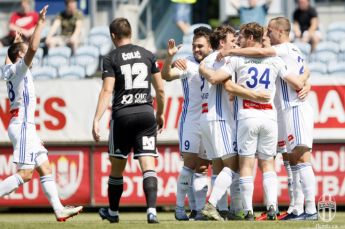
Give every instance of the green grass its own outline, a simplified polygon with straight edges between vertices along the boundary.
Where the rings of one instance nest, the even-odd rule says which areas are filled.
[[[109,228],[120,228],[131,229],[138,228],[142,229],[155,228],[178,228],[199,229],[203,228],[214,229],[230,228],[239,229],[244,229],[248,228],[252,229],[259,228],[269,229],[273,228],[277,228],[281,229],[286,228],[292,229],[293,228],[325,228],[336,229],[345,228],[345,212],[338,212],[334,220],[328,224],[321,221],[313,222],[287,222],[283,221],[265,222],[261,221],[257,222],[231,221],[221,222],[212,221],[196,222],[180,222],[175,220],[172,212],[168,213],[159,213],[160,224],[156,225],[150,225],[146,223],[146,215],[143,211],[142,213],[124,213],[120,214],[120,224],[111,224],[107,221],[102,221],[97,213],[82,213],[64,223],[60,223],[56,222],[53,214],[31,213],[0,213],[0,228],[3,229],[11,228],[16,229],[43,229],[68,228],[79,229],[100,228],[104,229]]]

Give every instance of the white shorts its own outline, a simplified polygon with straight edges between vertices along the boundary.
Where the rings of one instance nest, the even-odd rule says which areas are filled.
[[[287,139],[285,122],[282,110],[277,110],[277,116],[278,134],[277,152],[278,153],[287,153]]]
[[[201,132],[202,138],[207,155],[208,159],[211,160],[218,158],[223,158],[230,157],[237,154],[233,151],[232,144],[232,135],[230,125],[228,120],[222,120],[220,121],[209,121],[201,122]]]
[[[39,153],[47,153],[47,151],[43,145],[36,132],[35,124],[27,123],[10,123],[8,130],[8,134],[13,146],[13,162],[18,164],[35,165],[37,164],[36,158]]]
[[[276,156],[277,136],[278,132],[277,127],[277,123],[275,120],[258,118],[248,118],[244,119],[238,120],[238,130],[237,134],[238,152],[239,156],[251,156],[258,152],[258,157],[261,153],[267,156]]]
[[[311,149],[312,148],[313,140],[314,115],[311,105],[307,102],[305,102],[300,105],[292,107],[285,109],[283,113],[286,124],[286,128],[288,141],[288,150],[292,151],[296,146],[304,146]]]
[[[202,140],[199,123],[194,123],[194,125],[186,124],[182,125],[184,126],[179,125],[179,140],[180,152],[183,153],[194,153],[199,155],[197,156],[203,159],[207,159],[207,157],[205,149],[203,145]]]

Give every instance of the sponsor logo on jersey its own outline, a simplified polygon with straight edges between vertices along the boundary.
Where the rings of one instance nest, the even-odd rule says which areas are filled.
[[[134,97],[135,99],[134,103],[139,103],[139,104],[143,103],[147,103],[147,94],[145,93],[136,93]]]
[[[131,94],[127,94],[129,95],[123,95],[121,103],[122,104],[126,105],[127,104],[132,104],[133,102],[133,95]]]

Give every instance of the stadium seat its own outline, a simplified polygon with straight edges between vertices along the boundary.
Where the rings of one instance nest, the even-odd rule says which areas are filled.
[[[327,34],[334,31],[341,31],[345,32],[345,21],[335,21],[337,22],[333,22],[328,25],[327,30]]]
[[[40,80],[51,79],[55,79],[57,76],[57,69],[55,67],[49,66],[42,66],[38,67],[34,67],[31,72],[32,72],[32,77],[33,75],[34,80]]]
[[[344,40],[345,40],[345,31],[329,31],[331,32],[327,33],[327,37],[326,38],[327,40],[332,42],[339,43]]]
[[[61,66],[58,70],[58,74],[60,78],[67,79],[80,79],[85,78],[85,70],[82,66],[76,65],[63,65],[65,66]]]
[[[58,68],[62,65],[68,65],[69,63],[69,59],[62,56],[46,56],[43,61],[43,64],[46,66],[51,66],[57,68]]]
[[[328,73],[333,76],[338,76],[345,77],[345,62],[331,62],[328,66]]]
[[[67,58],[71,57],[72,52],[71,48],[70,48],[66,46],[61,46],[59,47],[54,47],[49,49],[48,52],[48,56],[61,56],[65,58]]]
[[[315,50],[310,57],[310,60],[313,62],[321,62],[326,63],[337,60],[340,49],[338,44],[334,42],[328,42],[327,41],[319,43]]]
[[[327,65],[325,63],[319,62],[312,62],[308,64],[309,70],[310,68],[311,76],[311,77],[316,76],[326,76],[327,74]]]
[[[79,65],[83,66],[85,69],[87,77],[88,76],[92,76],[97,71],[99,64],[99,52],[98,48],[94,46],[86,45],[87,46],[82,46],[77,49],[75,55],[72,57],[71,62],[72,64]]]
[[[109,27],[107,26],[98,26],[91,28],[91,29],[89,33],[89,36],[97,35],[102,34],[100,35],[110,36]]]
[[[345,41],[343,41],[340,45],[340,52],[338,54],[338,61],[345,61]]]
[[[97,35],[90,35],[88,38],[88,44],[94,46],[96,46],[99,50],[100,54],[103,56],[109,53],[111,50],[113,46],[113,44],[109,36],[110,35],[99,34],[95,34]]]
[[[43,56],[44,52],[43,48],[38,48],[34,57],[33,62],[32,61],[33,66],[41,66],[42,64]]]

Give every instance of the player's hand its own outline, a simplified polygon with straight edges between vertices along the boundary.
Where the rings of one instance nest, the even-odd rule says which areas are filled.
[[[307,84],[303,86],[303,87],[298,93],[298,98],[303,101],[306,100],[307,97],[311,89],[311,86],[308,82]]]
[[[203,74],[203,73],[206,67],[206,64],[204,60],[200,62],[199,67],[199,72],[202,76]]]
[[[158,133],[161,133],[163,128],[164,122],[164,116],[165,115],[156,113],[156,115],[157,129]]]
[[[174,60],[173,66],[183,71],[185,71],[187,68],[187,63],[186,59],[179,59],[175,61]]]
[[[22,35],[23,35],[21,30],[17,30],[19,31],[15,31],[15,38],[13,43],[18,43],[23,41]]]
[[[271,98],[270,94],[267,92],[263,91],[259,91],[257,92],[256,93],[256,100],[259,102],[269,102]]]
[[[99,123],[98,121],[94,121],[93,124],[92,134],[95,141],[98,142],[100,141],[99,127]]]
[[[171,57],[175,55],[182,46],[183,45],[176,46],[176,44],[174,39],[169,39],[168,43],[167,54]]]
[[[45,21],[45,19],[48,7],[49,7],[49,5],[45,5],[41,10],[39,14],[39,20],[43,22]]]

